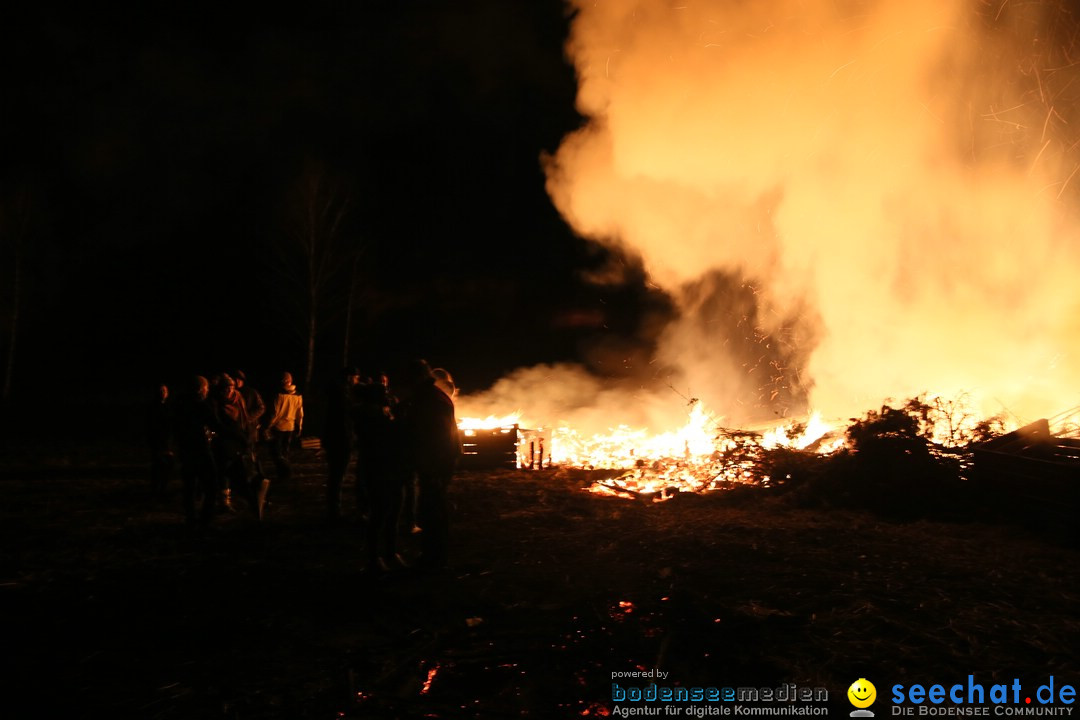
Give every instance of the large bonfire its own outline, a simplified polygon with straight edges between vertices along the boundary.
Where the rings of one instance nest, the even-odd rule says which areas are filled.
[[[661,492],[668,487],[711,488],[760,476],[736,458],[738,447],[792,446],[831,453],[842,440],[842,424],[889,398],[966,398],[966,423],[1003,414],[1022,424],[1078,404],[1080,374],[1080,227],[1076,212],[1080,191],[1080,26],[1069,4],[1049,0],[1015,3],[974,0],[777,0],[769,2],[578,0],[566,49],[579,75],[578,109],[586,120],[544,163],[550,197],[574,231],[639,264],[674,306],[676,318],[652,338],[656,348],[631,391],[618,391],[565,368],[519,371],[479,396],[463,399],[461,415],[478,417],[524,409],[518,426],[546,428],[549,459],[569,466],[625,468],[611,492]],[[593,278],[600,283],[621,282],[617,266]],[[682,402],[672,402],[671,387],[688,389]]]

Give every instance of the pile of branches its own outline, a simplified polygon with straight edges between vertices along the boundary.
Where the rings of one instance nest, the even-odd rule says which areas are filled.
[[[976,421],[963,397],[952,401],[937,398],[929,400],[921,396],[897,405],[887,403],[859,418],[852,418],[840,449],[824,454],[818,446],[838,439],[834,433],[803,449],[764,446],[761,433],[730,429],[718,430],[717,452],[705,463],[689,464],[675,461],[643,463],[617,477],[592,481],[592,487],[616,496],[653,502],[684,493],[697,494],[723,490],[731,501],[760,499],[759,491],[766,490],[800,507],[822,507],[867,510],[891,519],[967,519],[978,513],[983,505],[967,475],[973,463],[972,447],[1005,432],[1003,416]],[[789,429],[789,436],[800,436],[805,428],[796,426]]]
[[[971,450],[974,445],[1001,434],[1004,430],[1003,418],[997,417],[973,423],[963,412],[961,403],[915,397],[897,406],[886,404],[860,418],[853,418],[845,433],[846,444],[839,450],[827,456],[782,449],[765,451],[760,460],[762,470],[801,507],[839,507],[868,510],[891,519],[959,519],[970,517],[980,504],[966,473],[971,465]]]

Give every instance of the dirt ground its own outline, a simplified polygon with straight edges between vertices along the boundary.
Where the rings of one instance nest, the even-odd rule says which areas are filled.
[[[136,455],[128,465],[7,468],[0,477],[1,587],[7,717],[226,718],[571,718],[609,715],[613,673],[661,667],[678,686],[827,687],[833,715],[847,714],[846,689],[856,678],[870,678],[883,698],[894,683],[1011,682],[1080,684],[1080,564],[1077,549],[1033,528],[993,522],[892,522],[861,511],[802,508],[767,490],[680,496],[658,505],[584,493],[588,472],[551,470],[460,473],[453,487],[452,568],[441,576],[401,571],[379,579],[362,575],[362,541],[356,517],[332,526],[323,519],[323,474],[318,455],[307,452],[293,487],[277,487],[267,520],[258,525],[249,515],[224,516],[205,537],[190,536],[182,527],[178,485],[166,499],[153,499]],[[416,535],[403,538],[406,558],[416,554]]]

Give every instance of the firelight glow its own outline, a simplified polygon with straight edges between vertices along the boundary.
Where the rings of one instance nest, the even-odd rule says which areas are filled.
[[[666,332],[659,359],[678,369],[681,383],[726,412],[748,381],[726,337],[714,335],[700,316],[700,287],[720,273],[754,283],[760,330],[799,347],[799,374],[811,405],[830,417],[851,417],[891,397],[970,392],[990,415],[1003,409],[1030,419],[1074,406],[1080,379],[1080,246],[1076,212],[1080,183],[1080,90],[1076,19],[1061,2],[1008,3],[967,0],[774,0],[760,3],[581,0],[566,48],[578,71],[578,108],[589,120],[546,163],[549,193],[566,219],[581,235],[639,252],[651,277],[681,304],[684,317]]]
[[[595,481],[588,490],[597,493],[631,498],[646,495],[657,501],[667,499],[676,492],[704,492],[730,488],[736,485],[768,483],[770,478],[761,475],[752,461],[737,452],[751,446],[763,450],[779,448],[807,449],[827,455],[843,446],[843,437],[835,437],[834,430],[815,413],[803,424],[785,423],[756,432],[738,432],[738,438],[725,435],[716,418],[700,403],[694,403],[684,426],[674,431],[654,433],[645,428],[634,428],[624,425],[586,436],[565,423],[548,429],[551,439],[549,461],[557,466],[618,471]],[[458,427],[466,437],[478,430],[504,428],[522,421],[521,415],[503,417],[463,418]]]
[[[794,417],[809,427],[811,408],[830,420],[858,417],[889,399],[965,396],[976,418],[1004,413],[1020,424],[1080,405],[1080,83],[1080,23],[1067,3],[1051,0],[1011,3],[1000,0],[773,0],[746,4],[714,0],[577,0],[566,50],[579,76],[578,108],[587,121],[544,160],[549,196],[576,233],[640,258],[651,282],[670,296],[679,316],[662,330],[646,376],[605,383],[578,366],[520,368],[483,393],[461,400],[469,415],[498,414],[517,406],[566,430],[552,436],[553,457],[595,457],[598,446],[624,463],[653,455],[653,436],[674,458],[705,457],[710,432],[686,418],[688,402],[722,427],[749,427],[770,421],[778,443]],[[620,280],[617,266],[595,281]]]
[[[510,414],[501,416],[489,415],[483,418],[473,417],[463,417],[458,419],[457,423],[459,430],[466,431],[484,429],[492,429],[520,424],[521,420],[521,413],[517,412]]]

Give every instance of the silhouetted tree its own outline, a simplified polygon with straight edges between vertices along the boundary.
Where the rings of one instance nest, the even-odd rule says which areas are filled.
[[[361,243],[346,231],[346,221],[352,209],[352,191],[349,183],[334,175],[320,162],[309,158],[288,192],[285,204],[284,232],[279,234],[268,257],[278,283],[274,286],[278,301],[283,305],[283,317],[296,338],[303,345],[305,360],[303,387],[310,388],[315,362],[316,344],[321,331],[351,298]]]

